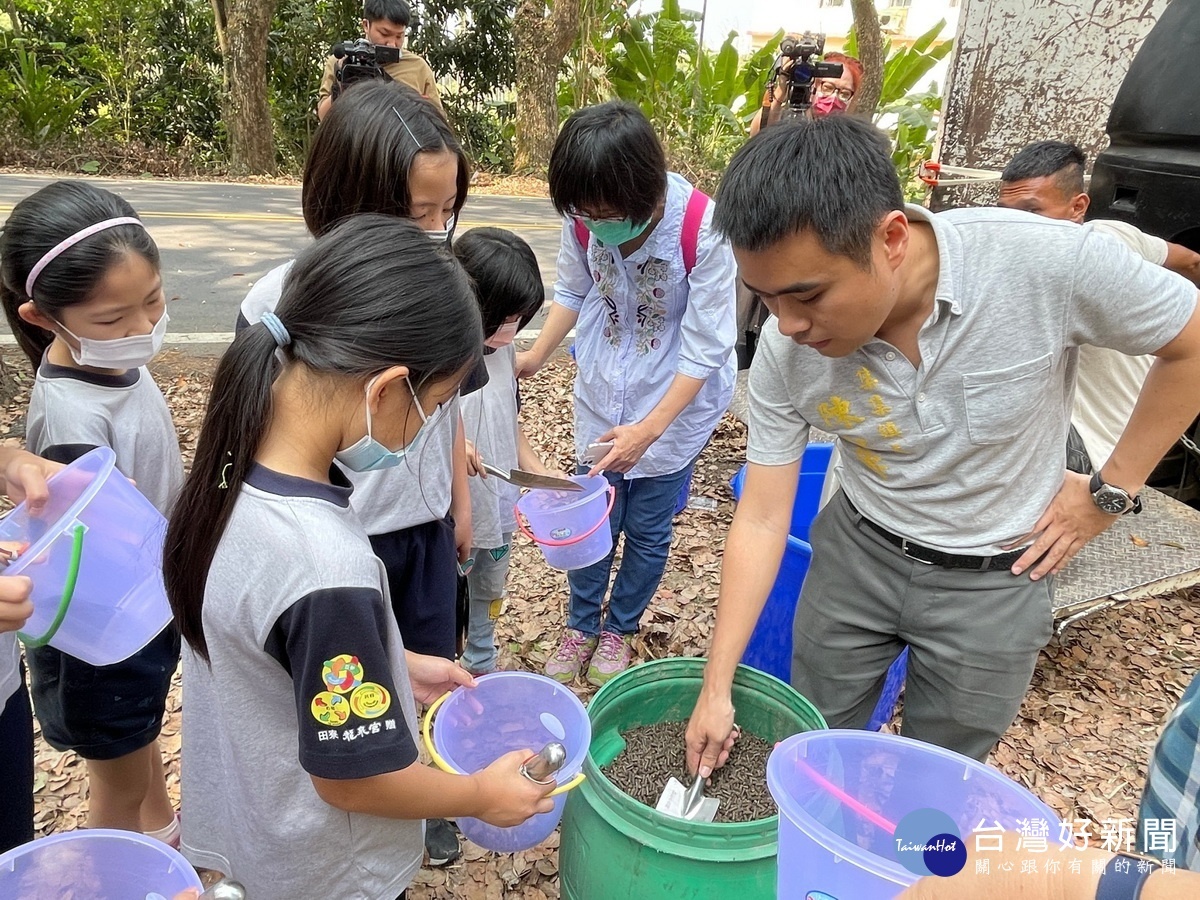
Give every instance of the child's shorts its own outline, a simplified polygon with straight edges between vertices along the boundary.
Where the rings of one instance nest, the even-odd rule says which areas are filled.
[[[386,534],[369,536],[372,548],[385,567],[392,606],[405,649],[417,653],[455,659],[457,645],[458,562],[453,520],[448,517]]]
[[[180,635],[173,622],[146,646],[127,660],[99,668],[49,646],[26,649],[26,660],[30,670],[34,707],[44,739],[58,751],[72,750],[87,760],[113,760],[150,745],[160,734],[170,683],[180,658]]]

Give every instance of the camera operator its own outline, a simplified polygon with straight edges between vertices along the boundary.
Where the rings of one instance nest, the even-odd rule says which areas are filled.
[[[862,79],[863,70],[859,59],[837,52],[832,52],[824,55],[823,62],[842,66],[842,74],[836,77],[817,77],[813,78],[811,115],[816,117],[849,111],[853,111],[856,94]],[[787,105],[792,85],[792,72],[798,61],[797,57],[781,54],[775,77],[764,95],[762,107],[752,121],[750,128],[751,137],[762,129],[764,115],[768,116],[766,124],[773,125],[779,122]],[[790,41],[794,46],[802,40],[800,35],[790,34],[784,38],[781,48]]]
[[[438,94],[434,73],[422,57],[402,48],[413,18],[406,0],[364,0],[362,27],[367,42],[377,48],[392,48],[399,53],[398,60],[379,66],[379,73],[413,88],[435,106],[444,118],[445,112]],[[345,86],[340,75],[347,61],[331,55],[326,62],[318,97],[317,116],[323,120],[337,96]]]

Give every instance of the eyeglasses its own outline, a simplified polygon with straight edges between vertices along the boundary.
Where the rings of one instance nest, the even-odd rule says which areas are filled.
[[[817,80],[814,86],[815,92],[818,96],[828,96],[835,95],[844,102],[848,104],[852,100],[855,95],[855,91],[844,88],[838,88],[832,81]]]
[[[578,209],[572,205],[566,207],[566,213],[569,217],[577,219],[585,219],[594,223],[617,223],[626,221],[627,216],[610,216],[600,217],[592,216]]]

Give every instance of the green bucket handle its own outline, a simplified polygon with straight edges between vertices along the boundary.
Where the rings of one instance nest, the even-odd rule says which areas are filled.
[[[76,587],[82,554],[83,538],[86,528],[83,524],[79,523],[74,527],[70,562],[61,599],[55,617],[44,634],[36,638],[21,632],[16,633],[26,647],[35,648],[42,647],[48,644],[58,631],[68,611]]]

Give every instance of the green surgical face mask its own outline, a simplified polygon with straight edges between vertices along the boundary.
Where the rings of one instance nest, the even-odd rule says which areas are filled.
[[[618,221],[594,221],[585,217],[581,217],[582,224],[602,243],[608,245],[619,245],[637,238],[646,231],[650,223],[649,219],[642,223],[633,223],[628,218]]]

